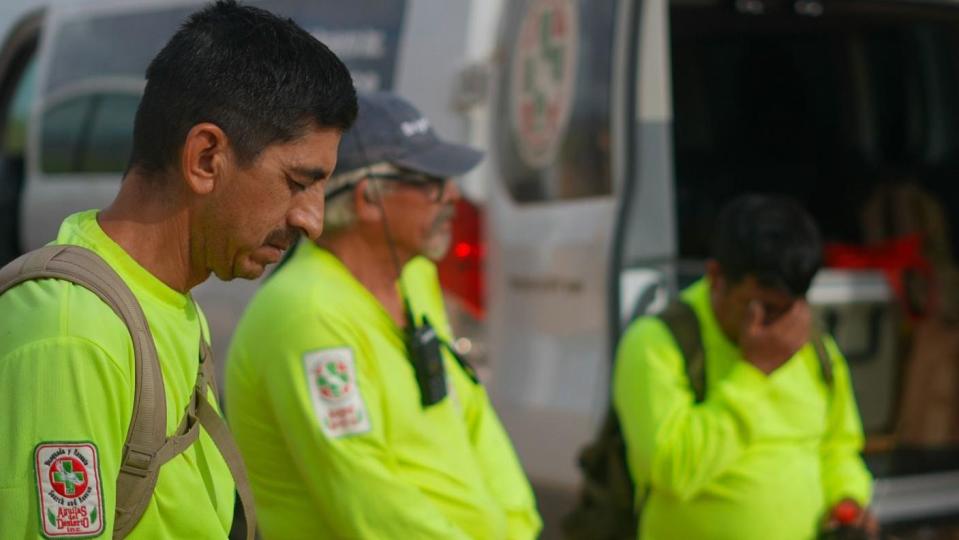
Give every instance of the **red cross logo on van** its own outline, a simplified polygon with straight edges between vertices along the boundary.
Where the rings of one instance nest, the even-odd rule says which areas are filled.
[[[533,166],[542,167],[552,161],[566,129],[573,97],[576,68],[578,22],[576,9],[570,0],[536,0],[530,5],[520,31],[513,59],[511,91],[511,118],[517,137],[519,151],[524,161]]]

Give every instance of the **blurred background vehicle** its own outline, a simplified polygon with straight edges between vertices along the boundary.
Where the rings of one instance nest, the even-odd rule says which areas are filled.
[[[291,17],[330,45],[350,67],[361,89],[390,89],[410,98],[448,137],[488,149],[488,159],[466,179],[453,249],[440,268],[459,342],[480,369],[540,498],[548,537],[557,533],[558,518],[572,503],[579,479],[575,454],[595,433],[607,404],[611,348],[629,319],[664,308],[669,296],[702,273],[713,218],[725,201],[744,191],[778,192],[797,198],[814,214],[828,241],[827,264],[809,293],[821,324],[834,333],[849,360],[862,417],[868,436],[867,460],[877,477],[875,510],[889,531],[947,537],[959,515],[959,286],[953,255],[959,247],[957,177],[959,158],[959,5],[951,2],[852,0],[546,0],[400,1],[264,0],[251,3]],[[108,203],[128,159],[132,123],[147,63],[197,1],[137,0],[43,6],[10,25],[0,56],[0,261],[52,240],[64,215]],[[218,357],[223,359],[232,329],[257,282],[221,283],[213,278],[195,292],[210,322]]]

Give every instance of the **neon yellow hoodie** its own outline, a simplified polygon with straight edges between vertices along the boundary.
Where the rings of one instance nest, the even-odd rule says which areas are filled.
[[[126,326],[110,307],[85,288],[61,280],[42,280],[23,283],[0,296],[0,464],[0,536],[12,539],[46,537],[112,537],[116,481],[123,447],[132,414],[135,375],[132,342]],[[171,289],[138,264],[98,227],[95,210],[70,215],[62,225],[55,243],[85,246],[99,254],[123,279],[136,296],[146,316],[157,350],[166,393],[168,435],[174,433],[193,390],[199,357],[198,343],[201,331],[208,335],[205,321],[189,296]],[[230,472],[210,437],[202,430],[198,441],[163,466],[152,498],[142,518],[127,538],[226,538],[233,519],[234,485]]]
[[[227,364],[226,412],[248,468],[256,500],[261,533],[266,540],[300,538],[530,539],[536,537],[541,525],[529,484],[482,386],[473,383],[449,354],[444,359],[449,396],[424,410],[400,329],[377,301],[335,256],[311,243],[303,241],[287,265],[267,281],[247,309],[235,333]],[[425,314],[442,337],[451,338],[434,265],[418,258],[404,267],[403,280],[417,318]]]
[[[846,363],[832,340],[826,340],[834,370],[833,388],[826,386],[814,348],[809,344],[768,377],[743,359],[737,347],[721,332],[709,302],[708,284],[704,279],[683,292],[683,299],[693,307],[701,326],[707,374],[705,402],[696,405],[684,369],[684,360],[667,327],[657,318],[642,318],[629,327],[620,343],[613,379],[613,398],[626,440],[628,460],[639,498],[647,486],[650,492],[641,509],[640,537],[646,540],[671,540],[681,538],[708,540],[814,539],[825,511],[847,496],[865,506],[871,497],[871,478],[859,455],[863,442],[862,429],[851,388]]]

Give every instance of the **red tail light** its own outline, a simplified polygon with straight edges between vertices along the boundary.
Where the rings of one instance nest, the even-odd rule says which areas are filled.
[[[444,290],[461,301],[463,306],[475,318],[482,320],[485,314],[485,300],[484,265],[485,247],[483,243],[483,217],[480,209],[464,199],[459,199],[456,208],[456,216],[452,225],[452,247],[446,257],[438,263],[439,277]]]

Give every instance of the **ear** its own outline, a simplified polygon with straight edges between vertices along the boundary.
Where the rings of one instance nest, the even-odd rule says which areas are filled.
[[[379,195],[369,180],[365,179],[359,181],[353,191],[354,206],[356,210],[357,217],[362,221],[380,222],[382,216],[381,201]]]
[[[706,261],[706,274],[710,287],[710,291],[713,293],[721,293],[725,290],[726,282],[722,269],[718,261],[714,259],[710,259]]]
[[[230,164],[232,156],[228,138],[223,130],[215,124],[209,123],[201,123],[192,127],[185,138],[181,154],[181,173],[189,189],[197,194],[208,194],[212,192],[218,180],[223,177],[224,172]]]

